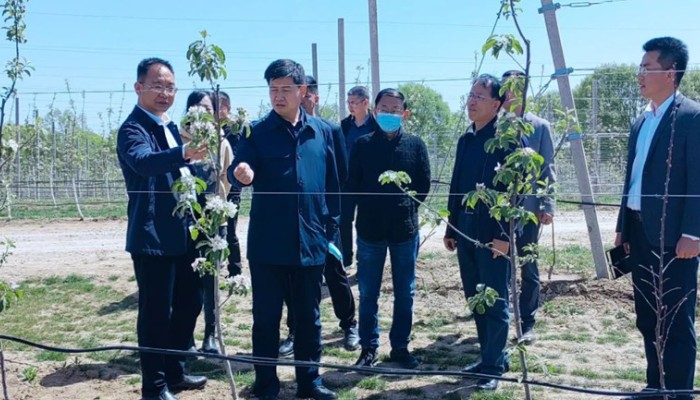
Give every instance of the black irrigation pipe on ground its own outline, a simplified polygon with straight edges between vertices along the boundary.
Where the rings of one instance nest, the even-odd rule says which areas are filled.
[[[271,366],[318,367],[342,371],[354,372],[371,375],[408,376],[446,376],[477,379],[495,379],[500,381],[518,384],[527,384],[573,392],[593,395],[622,397],[629,396],[636,396],[641,398],[668,395],[693,395],[700,394],[700,390],[676,390],[633,392],[624,392],[582,388],[535,380],[526,380],[483,374],[449,370],[440,371],[416,370],[376,367],[362,367],[316,362],[311,362],[247,356],[228,356],[195,352],[145,347],[116,345],[81,349],[74,349],[50,346],[33,342],[13,336],[0,334],[0,340],[7,340],[39,349],[61,353],[77,354],[82,353],[92,353],[108,351],[123,351],[144,352],[167,355],[186,356],[194,356],[236,362],[244,364]]]

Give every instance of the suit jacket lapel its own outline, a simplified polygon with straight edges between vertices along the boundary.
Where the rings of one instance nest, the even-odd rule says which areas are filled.
[[[644,165],[648,165],[648,163],[653,153],[653,152],[661,137],[666,135],[667,132],[670,132],[671,128],[671,115],[675,109],[677,114],[677,109],[684,98],[678,94],[672,103],[665,112],[663,117],[654,133]]]

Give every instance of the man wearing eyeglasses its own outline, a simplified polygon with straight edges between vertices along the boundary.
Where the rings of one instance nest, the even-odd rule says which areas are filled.
[[[377,127],[376,122],[369,110],[370,102],[369,92],[367,88],[363,86],[355,86],[347,92],[348,98],[347,103],[350,115],[341,121],[341,127],[345,140],[348,157],[350,156],[355,141],[360,137],[371,133],[375,131]],[[353,262],[353,225],[355,210],[355,205],[350,200],[350,196],[345,195],[341,204],[341,223],[340,227],[341,241],[343,245],[343,265],[347,268],[352,266]]]
[[[472,122],[465,134],[459,138],[448,200],[449,220],[452,226],[458,227],[459,233],[448,226],[443,242],[448,251],[457,251],[460,274],[466,299],[477,294],[477,285],[482,284],[497,291],[498,298],[493,306],[487,307],[484,314],[474,313],[480,347],[481,359],[465,368],[465,372],[486,374],[500,376],[505,372],[507,363],[505,348],[507,340],[509,319],[508,300],[508,284],[510,273],[510,265],[507,256],[509,245],[506,226],[490,216],[489,207],[480,201],[475,208],[467,208],[462,203],[463,195],[480,186],[505,192],[506,188],[501,185],[494,186],[493,181],[498,165],[503,163],[509,151],[499,149],[492,153],[486,152],[484,146],[488,140],[495,137],[498,113],[505,99],[500,93],[501,83],[497,77],[485,74],[476,78],[468,95],[467,108],[469,118]],[[480,379],[477,383],[477,390],[496,390],[499,382],[494,379]],[[491,247],[487,248],[479,247],[464,237],[460,233]]]
[[[165,114],[173,104],[176,91],[173,69],[170,63],[158,58],[146,58],[137,66],[137,82],[133,85],[139,101],[119,130],[117,142],[118,157],[128,192],[128,218],[126,249],[131,255],[139,292],[139,306],[137,328],[139,346],[164,349],[187,350],[202,304],[201,281],[190,265],[195,257],[194,245],[188,232],[189,220],[172,213],[177,202],[170,188],[178,178],[194,174],[187,162],[204,158],[207,148],[192,149],[182,144],[177,127]],[[144,400],[173,400],[175,391],[202,388],[206,383],[206,377],[185,375],[184,368],[185,357],[142,352],[140,356],[142,375],[142,395]]]
[[[621,207],[618,219],[615,244],[623,246],[630,256],[637,325],[643,337],[647,363],[647,389],[662,388],[662,371],[664,387],[670,389],[693,389],[696,354],[695,312],[697,291],[698,255],[700,251],[700,169],[697,165],[697,152],[700,147],[700,105],[679,93],[678,88],[688,64],[688,49],[682,41],[669,37],[654,38],[643,45],[644,52],[637,77],[641,95],[650,101],[645,111],[632,126],[629,142],[627,168]],[[690,399],[691,395],[672,397],[676,399]],[[658,354],[662,355],[663,371],[659,361]],[[662,336],[657,338],[657,327]]]

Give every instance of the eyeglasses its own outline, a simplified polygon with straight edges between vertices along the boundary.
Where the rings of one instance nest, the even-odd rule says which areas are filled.
[[[468,100],[472,100],[471,99],[478,101],[483,101],[488,99],[492,99],[489,97],[487,97],[480,95],[472,93],[469,93],[467,97]]]
[[[142,83],[143,86],[146,90],[154,92],[161,94],[172,95],[176,93],[177,92],[177,88],[173,86],[151,85],[146,84]]]
[[[364,101],[365,100],[355,101],[348,100],[347,103],[349,105],[353,106],[357,106],[362,105],[362,104]]]
[[[664,72],[669,70],[671,69],[659,68],[648,68],[644,66],[639,66],[637,71],[637,75],[640,75],[645,76],[651,73],[652,73]]]

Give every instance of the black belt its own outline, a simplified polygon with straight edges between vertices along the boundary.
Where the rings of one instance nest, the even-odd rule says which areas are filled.
[[[633,210],[629,208],[627,208],[626,211],[628,216],[630,216],[630,218],[638,222],[642,222],[642,216],[641,211]]]

